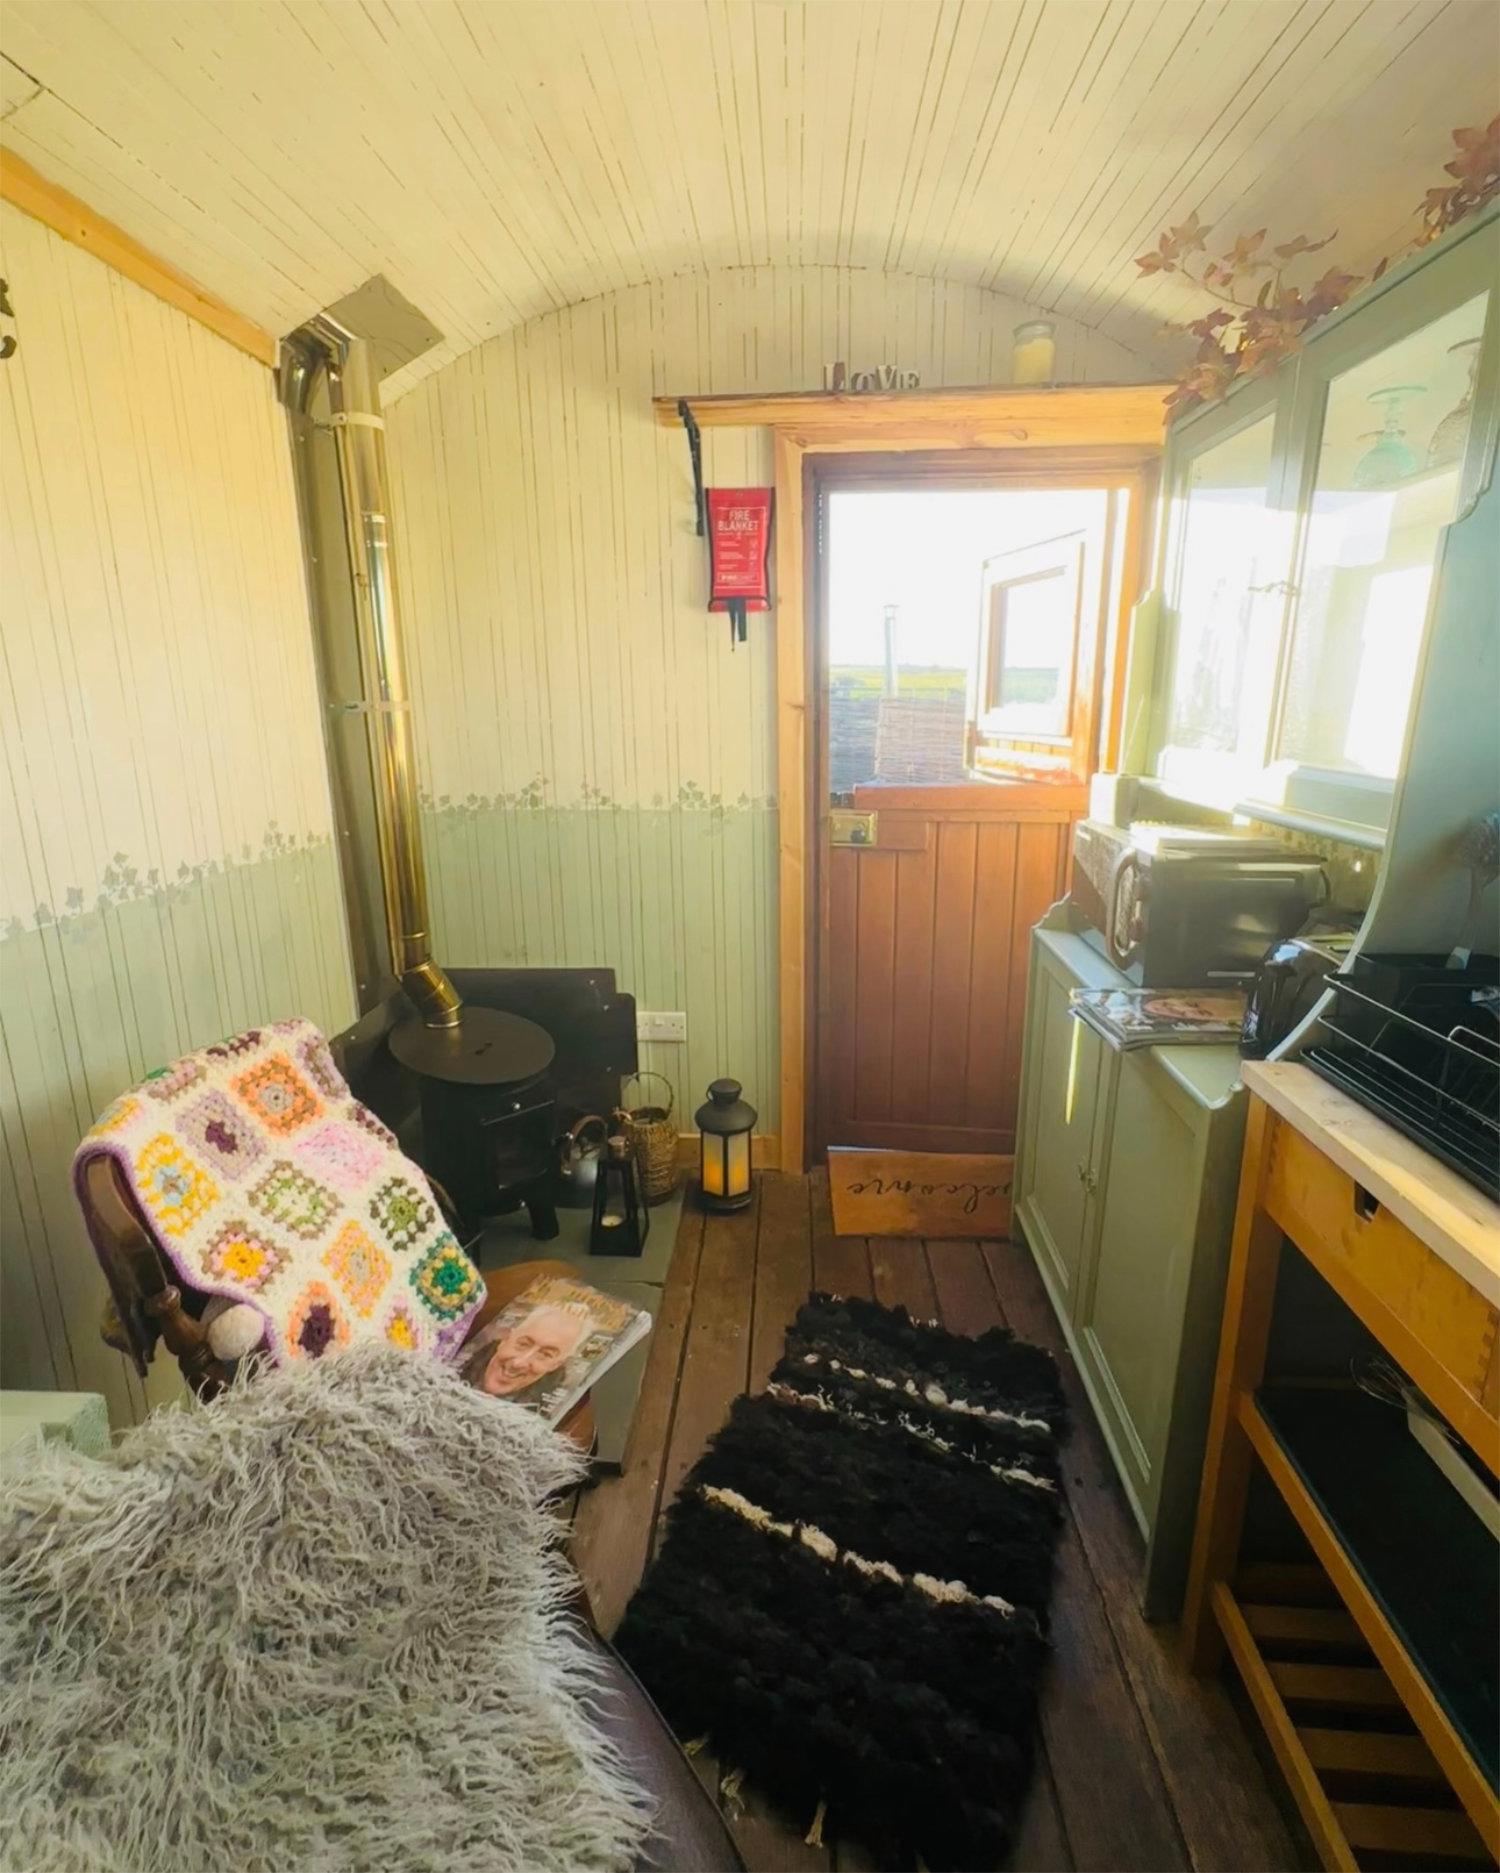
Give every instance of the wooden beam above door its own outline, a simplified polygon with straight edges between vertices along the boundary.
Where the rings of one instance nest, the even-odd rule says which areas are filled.
[[[993,385],[918,391],[857,393],[801,392],[654,398],[657,422],[671,428],[680,422],[678,403],[685,400],[700,428],[770,426],[820,450],[865,449],[884,443],[905,448],[1056,448],[1080,445],[1159,451],[1164,441],[1166,383],[1033,386]]]

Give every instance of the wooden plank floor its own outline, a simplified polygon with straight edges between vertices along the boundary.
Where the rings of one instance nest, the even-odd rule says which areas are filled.
[[[764,1173],[754,1208],[714,1220],[685,1208],[623,1473],[584,1496],[575,1520],[574,1553],[602,1628],[613,1631],[661,1533],[662,1514],[736,1394],[763,1386],[779,1352],[785,1327],[811,1288],[876,1297],[967,1334],[1001,1323],[1057,1354],[1076,1423],[1064,1453],[1068,1514],[1060,1547],[1053,1610],[1053,1655],[1044,1689],[1037,1771],[1009,1865],[1035,1873],[1077,1868],[1122,1873],[1253,1873],[1306,1866],[1305,1850],[1289,1832],[1238,1717],[1221,1685],[1189,1679],[1176,1660],[1174,1630],[1147,1626],[1136,1607],[1142,1545],[1048,1301],[1026,1249],[1013,1243],[839,1238],[833,1234],[825,1172],[806,1178]],[[722,1800],[753,1873],[796,1868],[839,1873],[885,1865],[858,1842],[837,1840],[809,1848],[798,1825],[767,1810],[749,1790]],[[719,1789],[721,1767],[700,1754],[696,1762],[707,1785]]]

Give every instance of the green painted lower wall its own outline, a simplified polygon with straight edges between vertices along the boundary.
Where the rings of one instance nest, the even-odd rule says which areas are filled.
[[[106,1292],[72,1194],[68,1167],[78,1139],[109,1099],[154,1067],[218,1038],[282,1015],[304,1014],[329,1032],[344,1027],[355,1012],[336,859],[328,837],[295,844],[273,836],[261,857],[197,868],[168,886],[138,877],[124,857],[116,861],[91,907],[76,901],[57,915],[44,904],[32,924],[11,923],[0,936],[0,1043],[3,1047],[0,1117],[5,1156],[0,1192],[0,1360],[8,1388],[57,1387],[104,1392],[116,1423],[140,1414],[141,1390],[122,1358],[101,1345],[96,1327]],[[150,1397],[170,1396],[179,1388],[174,1362],[158,1359],[149,1382]]]
[[[741,1080],[760,1113],[760,1131],[777,1131],[777,815],[773,803],[745,800],[727,806],[689,787],[676,804],[651,808],[546,806],[534,792],[505,800],[427,805],[424,826],[437,954],[453,966],[610,966],[641,1009],[687,1012],[688,1043],[642,1045],[641,1064],[669,1076],[685,1131],[710,1079],[729,1073]]]

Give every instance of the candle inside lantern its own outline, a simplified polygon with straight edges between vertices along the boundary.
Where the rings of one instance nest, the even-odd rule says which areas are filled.
[[[1015,328],[1012,361],[1012,381],[1019,385],[1052,383],[1055,379],[1056,353],[1054,327],[1051,321],[1038,320],[1022,323]]]
[[[649,1218],[640,1199],[635,1158],[626,1137],[618,1133],[608,1138],[605,1155],[600,1161],[595,1184],[590,1246],[591,1253],[639,1255],[649,1232]]]

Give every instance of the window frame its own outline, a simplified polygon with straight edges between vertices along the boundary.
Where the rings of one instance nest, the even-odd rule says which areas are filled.
[[[1010,743],[1035,744],[1068,755],[1070,767],[1077,767],[1079,717],[1093,712],[1081,709],[1077,688],[1082,638],[1086,627],[1083,615],[1085,562],[1089,533],[1079,529],[990,558],[984,563],[982,624],[978,634],[975,688],[970,724],[975,752],[981,744]],[[1071,621],[1065,659],[1061,664],[1060,728],[1042,729],[1017,720],[1010,711],[1028,705],[999,703],[996,696],[1003,667],[1004,595],[1009,589],[1050,577],[1062,577]],[[1018,571],[994,578],[989,570],[999,558],[1019,561]],[[1110,519],[1106,504],[1105,527]]]

